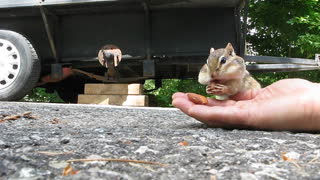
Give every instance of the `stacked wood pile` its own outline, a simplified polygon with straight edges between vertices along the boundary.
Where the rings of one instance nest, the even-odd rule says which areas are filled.
[[[130,106],[148,106],[148,97],[149,96],[143,95],[143,85],[141,84],[85,84],[85,87],[84,94],[80,94],[78,97],[78,104],[96,104],[109,105]]]

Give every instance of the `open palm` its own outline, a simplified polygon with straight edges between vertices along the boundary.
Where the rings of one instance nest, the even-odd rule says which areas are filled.
[[[184,93],[177,93],[173,95],[173,105],[185,113],[210,126],[216,127],[251,128],[275,130],[320,130],[320,85],[315,83],[300,79],[285,79],[277,82],[263,89],[242,92],[230,98],[232,100],[221,101],[209,99],[209,105],[197,105],[190,101]]]

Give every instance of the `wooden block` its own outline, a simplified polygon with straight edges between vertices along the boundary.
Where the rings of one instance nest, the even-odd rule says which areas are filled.
[[[78,97],[78,104],[93,104],[112,105],[131,106],[148,106],[148,96],[144,95],[90,95],[80,94]]]
[[[109,95],[113,94],[122,95],[128,95],[128,94],[132,95],[136,95],[143,94],[143,85],[141,84],[85,84],[85,90],[84,94],[99,95]]]

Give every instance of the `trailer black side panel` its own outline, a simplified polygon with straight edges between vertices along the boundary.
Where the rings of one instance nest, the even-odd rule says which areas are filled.
[[[233,8],[225,8],[191,9],[188,8],[184,9],[168,9],[152,12],[152,50],[155,55],[160,55],[164,54],[173,55],[207,55],[210,47],[220,48],[225,46],[227,42],[236,43],[236,37]]]
[[[62,51],[62,58],[91,57],[96,56],[97,51],[103,44],[115,44],[122,48],[124,53],[133,56],[145,56],[146,52],[146,38],[147,30],[151,35],[151,52],[153,56],[157,56],[168,55],[172,56],[179,55],[199,55],[207,54],[210,47],[223,47],[227,42],[236,43],[236,37],[233,8],[217,9],[219,8],[197,9],[188,8],[184,9],[170,9],[156,10],[151,12],[151,29],[146,28],[144,11],[125,12],[87,15],[87,14],[61,16],[61,27]]]
[[[227,8],[216,7],[206,8],[171,8],[153,9],[149,10],[149,25],[147,22],[146,11],[141,4],[129,4],[129,6],[124,6],[105,3],[101,3],[88,6],[84,4],[73,6],[51,6],[47,8],[48,17],[55,41],[60,60],[65,63],[71,59],[96,57],[99,48],[105,44],[116,44],[121,48],[124,54],[128,54],[134,57],[138,56],[142,57],[146,57],[148,44],[152,57],[161,56],[176,56],[207,55],[210,47],[219,48],[225,46],[227,42],[233,43],[236,49],[238,49],[236,27],[235,11],[233,7]],[[51,63],[53,59],[48,40],[41,17],[40,10],[36,7],[31,8],[19,8],[3,10],[0,16],[0,29],[9,29],[23,34],[32,41],[40,56],[43,64]]]
[[[67,15],[61,17],[61,37],[62,41],[61,46],[62,46],[61,50],[62,60],[65,58],[88,57],[93,57],[97,56],[98,51],[104,44],[114,44],[120,47],[125,54],[130,54],[133,56],[138,56],[145,55],[144,32],[145,32],[144,23],[144,16],[143,12],[127,12],[125,13],[95,14],[91,15],[84,14],[76,15]]]

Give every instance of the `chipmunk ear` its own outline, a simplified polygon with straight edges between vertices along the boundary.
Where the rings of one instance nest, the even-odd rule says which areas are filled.
[[[229,55],[235,56],[236,55],[233,47],[231,43],[228,43],[225,49],[226,49]]]
[[[210,50],[210,54],[212,54],[215,50],[216,49],[212,48]]]

